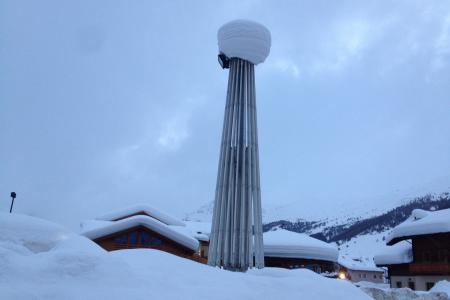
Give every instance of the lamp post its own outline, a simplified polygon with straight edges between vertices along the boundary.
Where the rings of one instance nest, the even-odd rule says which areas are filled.
[[[270,32],[262,25],[251,21],[243,20],[237,20],[228,23],[221,27],[218,33],[219,52],[218,61],[223,69],[229,69],[229,76],[217,180],[209,250],[208,255],[208,264],[234,271],[245,271],[249,268],[255,267],[260,268],[264,267],[263,241],[258,148],[254,67],[265,60],[269,53],[271,41]]]
[[[11,192],[10,196],[11,196],[12,199],[10,209],[10,213],[12,213],[13,206],[15,198],[16,198],[16,194],[15,192]]]

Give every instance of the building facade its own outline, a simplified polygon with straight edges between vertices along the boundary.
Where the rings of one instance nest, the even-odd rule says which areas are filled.
[[[390,284],[392,288],[400,288],[407,287],[413,290],[427,291],[433,287],[436,282],[443,280],[450,280],[450,209],[440,211],[428,212],[420,210],[415,210],[409,219],[395,228],[387,241],[387,245],[394,247],[398,244],[402,243],[403,251],[400,247],[398,252],[383,253],[375,257],[375,261],[378,266],[386,266],[388,269],[388,276],[390,280]]]
[[[376,267],[372,260],[365,259],[361,258],[350,258],[345,256],[341,256],[338,261],[339,267],[339,277],[342,279],[346,279],[356,283],[363,281],[377,283],[384,283],[385,279],[384,275],[385,271],[383,268]]]

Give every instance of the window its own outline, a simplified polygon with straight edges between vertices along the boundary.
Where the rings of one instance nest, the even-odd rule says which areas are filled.
[[[151,237],[150,236],[147,232],[142,231],[140,232],[141,238],[141,240],[140,241],[142,245],[150,245],[150,241]]]
[[[377,279],[377,277],[375,273],[373,276],[374,279]]]
[[[114,238],[114,242],[120,244],[127,244],[128,242],[128,236],[126,235],[122,235]]]
[[[434,282],[426,282],[426,290],[428,291],[434,286]]]
[[[363,278],[366,278],[366,274],[363,274]]]
[[[397,281],[396,283],[396,287],[398,288],[402,288],[402,282],[401,281]]]
[[[155,237],[152,237],[150,241],[150,244],[155,246],[159,246],[162,245],[162,241],[159,239]]]
[[[408,286],[411,290],[415,290],[415,282],[411,281],[408,282]]]
[[[135,230],[134,232],[131,232],[129,236],[129,244],[137,245],[135,244],[137,244],[137,240],[138,234]]]

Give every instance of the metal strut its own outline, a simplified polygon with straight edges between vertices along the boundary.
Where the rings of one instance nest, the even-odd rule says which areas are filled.
[[[257,131],[254,65],[248,61],[233,57],[229,62],[230,68],[220,154],[217,177],[212,225],[208,255],[208,265],[219,266],[229,270],[238,271],[245,271],[250,267],[264,268],[261,201],[259,170],[259,157]]]

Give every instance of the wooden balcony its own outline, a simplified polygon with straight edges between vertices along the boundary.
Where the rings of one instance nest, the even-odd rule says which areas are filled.
[[[409,264],[409,270],[411,274],[418,275],[449,275],[450,273],[450,263],[446,263],[443,262],[439,263],[413,263]]]

